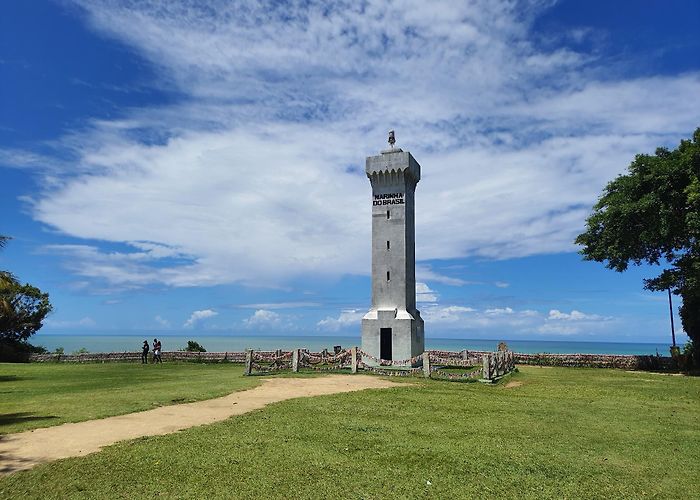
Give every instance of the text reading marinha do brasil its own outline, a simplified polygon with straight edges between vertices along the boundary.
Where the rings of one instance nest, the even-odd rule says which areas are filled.
[[[383,194],[374,194],[373,206],[384,205],[404,204],[404,193],[387,193]]]

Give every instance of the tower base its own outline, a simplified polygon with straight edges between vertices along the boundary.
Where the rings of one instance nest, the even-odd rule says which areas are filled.
[[[410,359],[421,355],[424,351],[424,323],[419,311],[415,310],[411,313],[405,310],[392,309],[388,310],[378,310],[372,309],[362,318],[362,351],[378,359],[396,361],[405,361],[395,366],[416,366],[420,364],[420,359],[411,363]],[[378,366],[379,362],[372,359],[363,359],[363,362],[371,366]]]

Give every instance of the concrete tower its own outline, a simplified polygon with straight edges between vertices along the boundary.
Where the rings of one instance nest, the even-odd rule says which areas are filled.
[[[420,179],[420,166],[410,153],[393,147],[393,130],[388,138],[392,148],[366,159],[366,172],[372,187],[372,303],[369,311],[362,319],[362,351],[381,359],[407,360],[424,352],[424,323],[416,306],[415,263],[415,188]]]

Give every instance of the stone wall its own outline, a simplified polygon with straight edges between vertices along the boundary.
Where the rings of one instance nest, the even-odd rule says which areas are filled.
[[[630,370],[671,370],[675,369],[672,357],[649,355],[611,355],[589,354],[529,354],[515,353],[515,364],[528,365],[577,367],[600,368],[614,368]]]
[[[614,368],[632,370],[670,370],[675,369],[672,357],[649,355],[616,355],[594,354],[558,354],[542,353],[534,354],[514,353],[516,364],[525,365],[578,367],[595,368]],[[431,350],[430,354],[443,358],[467,359],[480,357],[491,352],[465,350],[460,352],[450,351]]]
[[[589,354],[550,354],[546,353],[534,354],[514,353],[515,363],[522,365],[577,367],[598,368],[614,368],[630,370],[674,370],[675,366],[671,357],[647,355],[611,355]],[[92,353],[72,355],[34,354],[28,359],[32,362],[141,362],[141,352],[122,352],[120,353]],[[202,353],[175,351],[162,353],[162,361],[188,361],[213,363],[222,362],[244,363],[246,354],[242,352],[210,352]],[[429,350],[430,355],[439,358],[459,360],[474,360],[474,365],[478,364],[484,354],[491,354],[487,351],[451,351]],[[276,351],[258,352],[264,355],[275,355]],[[149,363],[153,354],[149,353]]]
[[[112,353],[97,353],[75,354],[58,355],[54,354],[34,354],[30,356],[29,362],[87,362],[96,363],[113,362],[141,362],[141,352],[114,352]],[[169,361],[188,361],[213,363],[218,362],[245,363],[245,352],[207,352],[203,353],[191,352],[173,351],[171,352],[163,352],[161,356],[164,362]],[[148,354],[149,363],[152,359],[152,353]]]

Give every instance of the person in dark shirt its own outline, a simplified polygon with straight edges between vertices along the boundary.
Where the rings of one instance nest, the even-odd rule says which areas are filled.
[[[142,353],[141,360],[143,364],[147,364],[148,362],[147,355],[148,357],[149,350],[149,346],[148,341],[144,340],[142,348]]]

